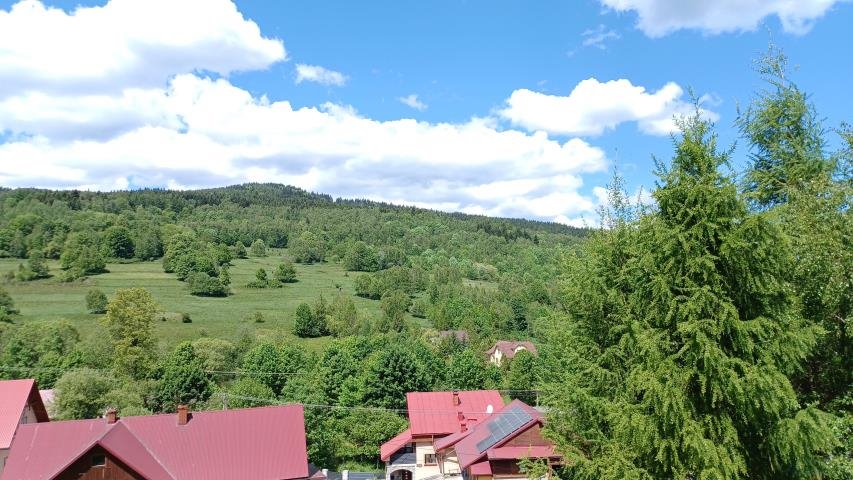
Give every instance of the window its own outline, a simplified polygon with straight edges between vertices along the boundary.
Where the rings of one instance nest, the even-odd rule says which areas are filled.
[[[93,455],[91,459],[92,466],[94,467],[105,466],[106,460],[106,459],[105,455],[101,454],[97,455]]]
[[[424,459],[424,464],[427,465],[437,465],[437,459],[436,454],[425,454]]]

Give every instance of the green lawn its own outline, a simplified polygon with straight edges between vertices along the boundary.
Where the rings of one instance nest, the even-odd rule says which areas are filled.
[[[313,339],[299,339],[290,333],[294,314],[299,303],[305,301],[311,303],[322,293],[328,301],[336,294],[338,284],[345,294],[353,297],[360,312],[372,318],[380,317],[379,302],[354,296],[353,282],[356,273],[347,274],[340,264],[332,263],[309,265],[296,265],[298,282],[276,289],[252,289],[244,287],[261,266],[271,274],[286,250],[275,250],[267,257],[234,260],[230,271],[232,279],[232,295],[224,298],[191,297],[185,284],[175,279],[173,274],[163,273],[161,261],[106,265],[110,273],[93,276],[82,282],[63,283],[53,278],[30,282],[12,282],[4,285],[21,313],[15,322],[65,318],[72,322],[84,337],[99,334],[98,315],[87,314],[85,307],[85,294],[90,288],[99,287],[110,297],[116,289],[138,287],[148,289],[166,314],[167,321],[156,321],[156,333],[162,346],[167,348],[183,340],[191,340],[204,335],[228,339],[234,339],[247,329],[278,335],[301,342],[309,349],[318,350],[329,341],[328,337]],[[20,259],[0,259],[0,273],[17,268]],[[266,320],[263,324],[246,319],[255,311],[260,311]],[[181,323],[179,313],[189,313],[193,323]],[[51,273],[59,273],[58,262],[50,262]]]

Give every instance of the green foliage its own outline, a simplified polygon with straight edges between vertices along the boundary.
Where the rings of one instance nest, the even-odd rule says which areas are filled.
[[[203,272],[191,272],[186,280],[191,295],[200,296],[218,297],[227,296],[228,291],[225,285],[221,282],[219,277],[212,277]]]
[[[471,349],[466,349],[451,358],[447,367],[446,380],[445,379],[447,389],[464,390],[477,390],[485,388],[487,378],[485,374],[486,366],[484,360]]]
[[[322,238],[315,234],[309,231],[304,231],[297,239],[293,241],[290,247],[290,252],[293,256],[296,262],[306,264],[322,262],[325,260],[326,246]]]
[[[49,277],[49,270],[41,251],[37,250],[33,250],[30,254],[26,265],[20,265],[16,276],[17,280],[22,281],[30,281]]]
[[[163,258],[163,267],[165,272],[170,273],[174,272],[179,280],[187,280],[193,272],[198,272],[204,273],[211,277],[218,277],[218,265],[215,253],[210,250],[207,245],[201,242],[193,235],[189,233],[179,233],[169,238]]]
[[[223,339],[206,337],[202,337],[193,341],[192,344],[197,355],[201,360],[205,371],[220,372],[233,371],[236,366],[236,362],[237,350],[235,345],[231,342]]]
[[[343,259],[343,263],[346,269],[352,271],[359,271],[372,272],[380,269],[379,256],[375,249],[369,246],[364,241],[357,241],[352,244],[347,251]]]
[[[684,121],[670,168],[660,167],[661,186],[653,193],[659,210],[601,233],[584,248],[582,254],[568,259],[563,302],[570,317],[556,320],[548,335],[549,373],[545,387],[552,413],[549,426],[569,460],[571,474],[581,478],[775,478],[781,472],[792,478],[814,478],[821,466],[821,456],[834,445],[825,414],[811,407],[802,408],[788,378],[805,359],[816,340],[816,330],[800,320],[784,278],[789,270],[787,246],[778,229],[760,215],[748,212],[731,179],[718,171],[728,157],[718,152],[711,127],[696,115]]]
[[[241,242],[238,241],[235,245],[234,248],[234,256],[239,259],[244,259],[248,257],[247,251],[245,245]]]
[[[306,303],[303,302],[297,307],[295,315],[293,331],[294,335],[304,338],[309,338],[318,337],[324,335],[326,327],[325,322],[325,312],[312,311],[311,307]]]
[[[257,257],[265,257],[267,254],[267,249],[266,245],[263,240],[257,239],[251,244],[250,251],[252,256]]]
[[[67,320],[28,322],[14,328],[4,334],[2,351],[0,351],[0,363],[11,368],[7,371],[0,367],[0,378],[36,378],[41,388],[51,388],[59,377],[66,371],[80,364],[79,355],[75,355],[75,348],[79,341],[79,333]]]
[[[135,247],[130,232],[126,227],[120,226],[112,226],[104,232],[101,243],[103,250],[105,256],[115,258],[122,258],[126,259],[134,257]]]
[[[157,391],[158,404],[161,411],[172,411],[180,404],[189,405],[206,401],[211,395],[213,388],[211,375],[204,370],[204,361],[196,352],[192,344],[188,342],[182,342],[165,360],[161,368],[162,372]]]
[[[293,283],[297,281],[295,268],[292,262],[286,261],[277,266],[274,276],[274,279],[282,284],[287,283]]]
[[[330,334],[336,337],[343,337],[356,334],[361,328],[358,312],[354,302],[351,297],[341,294],[337,294],[328,308],[329,311],[327,317],[327,328]]]
[[[155,302],[147,290],[141,288],[119,289],[107,306],[107,313],[101,320],[112,341],[114,352],[114,368],[119,375],[126,375],[135,379],[146,378],[153,364],[156,353],[153,332],[154,316],[157,309]]]
[[[406,422],[401,416],[391,412],[375,411],[354,411],[338,417],[331,417],[324,426],[332,435],[334,457],[337,464],[355,464],[370,465],[375,463],[379,455],[379,446],[403,430],[406,426]]]
[[[247,374],[247,378],[253,378],[269,387],[276,395],[280,394],[285,385],[290,381],[289,377],[297,373],[307,365],[307,358],[305,352],[301,348],[293,346],[287,346],[279,348],[269,342],[262,342],[250,349],[243,358],[242,368]]]
[[[382,297],[380,307],[383,313],[383,315],[378,328],[382,331],[400,332],[406,329],[405,315],[411,303],[411,299],[405,292],[398,290],[385,292]]]
[[[0,321],[8,321],[11,315],[19,314],[19,312],[15,307],[13,300],[7,291],[0,285]]]
[[[85,299],[87,311],[92,314],[102,314],[107,311],[108,299],[106,295],[102,290],[95,288],[88,290]]]
[[[406,392],[424,391],[429,388],[429,382],[416,359],[410,351],[399,345],[393,345],[381,351],[371,362],[365,373],[364,382],[364,401],[367,405],[391,409],[405,409]]]
[[[536,405],[537,401],[537,396],[534,390],[537,390],[539,385],[539,367],[537,357],[526,350],[517,352],[510,362],[506,375],[504,385],[508,393],[511,398],[518,399],[530,405]]]
[[[270,280],[266,271],[264,268],[259,268],[255,274],[255,278],[247,284],[247,287],[252,288],[267,288],[273,285]]]
[[[227,400],[229,408],[243,408],[269,406],[270,400],[274,400],[276,396],[272,389],[266,384],[254,378],[246,377],[238,380],[228,387],[227,392]]]
[[[115,380],[99,371],[88,368],[81,368],[68,371],[56,382],[54,407],[57,418],[65,420],[78,419],[96,418],[105,412],[107,405],[105,397],[115,384]]]

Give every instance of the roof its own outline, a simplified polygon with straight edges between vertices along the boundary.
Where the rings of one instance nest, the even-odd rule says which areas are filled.
[[[380,446],[380,457],[382,461],[386,461],[396,452],[405,445],[412,441],[411,429],[407,429]]]
[[[469,470],[471,475],[492,475],[492,472],[490,462],[487,460],[483,460],[485,461],[478,462],[471,465]]]
[[[518,400],[514,400],[500,411],[494,414],[471,430],[470,433],[456,442],[455,449],[461,470],[467,468],[484,457],[490,449],[496,449],[533,425],[542,422],[541,414],[533,408]]]
[[[453,337],[458,341],[464,343],[468,342],[469,338],[469,333],[465,330],[443,330],[439,332],[439,338],[444,339],[444,338]]]
[[[13,438],[21,420],[22,415],[27,405],[32,407],[38,422],[48,422],[48,415],[38,391],[35,380],[31,379],[22,379],[20,380],[8,380],[0,381],[0,449],[6,449],[10,447]]]
[[[280,406],[219,411],[193,412],[187,425],[178,425],[176,414],[170,414],[122,418],[112,425],[103,419],[69,421],[22,425],[19,429],[1,478],[5,480],[40,480],[53,478],[93,448],[99,446],[149,480],[218,480],[241,478],[279,480],[309,477],[305,438],[303,410],[301,405]]]
[[[515,356],[516,352],[520,347],[535,355],[537,354],[537,350],[534,344],[529,341],[513,341],[499,340],[485,353],[490,356],[494,354],[496,350],[500,350],[502,354],[508,358],[511,358]]]
[[[407,394],[408,413],[411,433],[413,437],[422,436],[446,435],[458,432],[462,429],[460,424],[481,421],[503,406],[503,400],[498,391],[494,390],[475,390],[477,391],[411,392]],[[458,397],[459,405],[454,404],[454,397]]]
[[[500,460],[530,458],[547,458],[557,456],[553,445],[533,445],[531,446],[507,446],[495,448],[487,450],[487,458],[490,460]]]

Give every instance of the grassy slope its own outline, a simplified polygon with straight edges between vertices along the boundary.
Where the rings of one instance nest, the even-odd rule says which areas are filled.
[[[156,334],[162,346],[167,348],[183,340],[193,340],[203,335],[234,340],[245,329],[277,335],[303,343],[309,349],[319,350],[329,341],[328,337],[313,339],[299,339],[290,333],[295,310],[301,301],[312,303],[322,293],[330,302],[337,291],[336,284],[340,285],[344,293],[352,296],[360,313],[372,318],[380,318],[379,302],[354,296],[353,281],[358,274],[350,272],[348,276],[340,264],[332,263],[309,265],[296,265],[298,282],[279,289],[250,289],[245,287],[259,267],[264,267],[270,275],[282,258],[285,250],[276,250],[267,257],[234,260],[230,270],[232,278],[232,295],[226,298],[191,297],[184,283],[177,281],[173,274],[163,273],[161,261],[121,264],[108,264],[109,273],[93,276],[86,281],[64,284],[53,278],[38,281],[21,283],[15,282],[4,285],[22,314],[15,322],[64,318],[72,322],[84,337],[99,334],[98,315],[87,314],[85,307],[85,294],[90,288],[99,287],[110,297],[119,288],[142,287],[150,291],[164,312],[170,312],[165,322],[156,322]],[[15,269],[20,261],[16,259],[0,259],[0,273]],[[255,323],[246,318],[255,311],[263,312],[265,323]],[[178,313],[189,313],[193,323],[185,324],[181,322]],[[50,262],[51,273],[58,273],[58,262]]]

